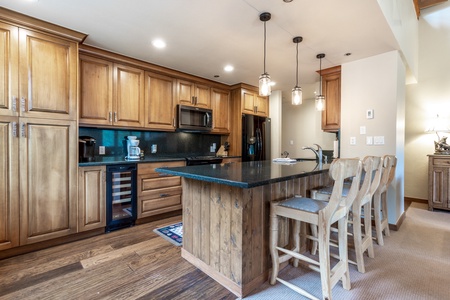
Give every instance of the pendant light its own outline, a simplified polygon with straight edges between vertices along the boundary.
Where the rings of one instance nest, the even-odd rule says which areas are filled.
[[[270,20],[271,18],[271,14],[267,12],[265,12],[260,14],[260,20],[264,22],[264,68],[263,73],[259,78],[259,95],[262,96],[269,96],[271,93],[271,87],[270,82],[271,82],[269,74],[266,71],[266,22]]]
[[[293,38],[293,42],[296,43],[296,84],[294,88],[292,90],[292,105],[301,105],[302,103],[302,90],[300,86],[299,88],[298,81],[298,46],[301,41],[302,43],[303,38],[299,36]]]
[[[319,95],[316,96],[315,102],[315,106],[317,111],[323,111],[325,108],[325,98],[323,94],[322,93],[322,76],[321,72],[322,64],[321,62],[323,57],[324,59],[325,55],[326,54],[320,53],[322,54],[317,54],[316,58],[320,59],[320,73],[319,71],[320,77],[320,91]]]

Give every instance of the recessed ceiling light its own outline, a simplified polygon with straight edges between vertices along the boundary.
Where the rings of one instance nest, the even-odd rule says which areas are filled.
[[[227,65],[224,67],[224,71],[229,72],[233,71],[234,69],[235,68],[231,65]]]
[[[166,46],[166,42],[161,39],[156,39],[152,41],[152,45],[157,48],[160,49],[165,48]]]

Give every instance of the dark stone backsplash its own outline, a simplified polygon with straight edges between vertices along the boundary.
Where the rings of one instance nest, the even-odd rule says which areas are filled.
[[[95,156],[99,155],[98,146],[105,146],[105,156],[127,156],[126,144],[127,136],[136,136],[140,141],[139,146],[144,152],[145,156],[153,155],[154,156],[180,156],[203,155],[214,155],[215,153],[210,151],[210,146],[216,142],[216,153],[220,145],[220,135],[216,135],[199,133],[171,132],[138,131],[132,130],[108,129],[79,127],[79,136],[89,136],[96,139]],[[151,144],[157,144],[157,154],[151,154]]]

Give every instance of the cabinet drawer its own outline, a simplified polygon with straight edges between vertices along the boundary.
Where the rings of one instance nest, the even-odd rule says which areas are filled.
[[[440,166],[446,166],[450,167],[450,158],[446,157],[442,157],[444,158],[434,158],[433,161],[433,165]]]
[[[138,215],[140,218],[159,214],[172,211],[178,210],[182,208],[181,201],[181,195],[176,195],[170,197],[151,199],[144,199],[140,201],[141,206],[140,207],[141,210]]]
[[[176,186],[172,187],[152,189],[140,192],[139,199],[147,199],[162,198],[170,196],[179,195],[183,194],[182,193],[182,187],[180,186]]]
[[[181,180],[179,176],[171,176],[173,177],[159,178],[139,178],[140,182],[140,186],[139,195],[141,195],[146,192],[153,189],[159,189],[167,187],[180,186],[181,186]]]
[[[176,167],[185,166],[185,162],[183,161],[172,161],[170,162],[146,163],[138,164],[138,176],[143,175],[147,177],[166,177],[170,176],[170,175],[159,173],[155,171],[156,168],[169,167]]]

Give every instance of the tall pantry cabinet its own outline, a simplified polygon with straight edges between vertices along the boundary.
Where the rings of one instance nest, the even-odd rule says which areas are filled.
[[[77,78],[78,44],[85,35],[4,9],[0,7],[0,250],[42,241],[75,233],[77,229],[76,209],[77,201]]]

